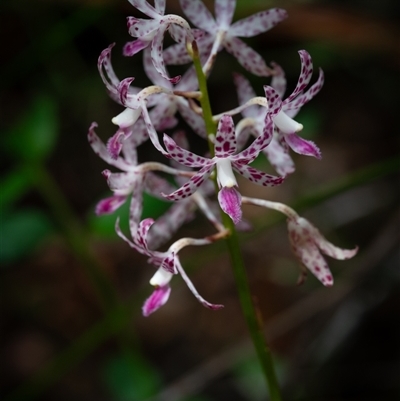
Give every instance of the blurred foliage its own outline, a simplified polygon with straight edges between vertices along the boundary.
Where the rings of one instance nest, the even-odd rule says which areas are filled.
[[[179,376],[185,376],[189,367],[209,357],[206,339],[215,342],[209,349],[220,349],[222,344],[236,344],[244,335],[237,322],[228,312],[216,320],[196,309],[194,318],[189,302],[181,307],[189,312],[182,314],[171,299],[171,309],[144,323],[137,318],[148,276],[141,273],[142,262],[138,255],[116,248],[106,254],[107,242],[95,242],[114,235],[115,216],[120,215],[123,231],[128,232],[129,201],[111,216],[95,217],[92,202],[104,194],[107,186],[99,173],[106,165],[92,153],[85,136],[91,122],[96,119],[103,139],[115,130],[109,120],[121,110],[108,98],[96,68],[98,54],[111,43],[117,42],[112,60],[119,77],[136,76],[136,82],[147,82],[137,59],[123,59],[119,50],[128,38],[124,17],[133,13],[128,1],[48,1],[30,2],[9,0],[1,3],[0,28],[6,45],[0,55],[1,81],[1,114],[0,263],[10,267],[1,271],[3,357],[1,399],[88,400],[137,401],[153,395]],[[395,219],[393,212],[398,206],[398,162],[399,134],[396,122],[399,71],[398,28],[400,2],[393,0],[375,2],[312,0],[285,1],[239,0],[236,15],[242,17],[266,7],[288,7],[290,18],[261,38],[250,39],[251,45],[260,49],[266,59],[279,62],[287,73],[289,88],[294,88],[300,64],[295,51],[304,47],[311,53],[316,66],[322,66],[328,77],[318,102],[304,108],[298,120],[306,126],[304,137],[322,141],[328,154],[327,164],[300,164],[300,178],[288,179],[289,191],[283,195],[303,208],[323,203],[339,193],[374,180],[390,188],[390,197],[379,187],[371,187],[368,197],[389,198],[388,202],[363,215],[363,197],[355,206],[363,220],[352,226],[344,222],[349,242],[357,240],[365,250],[384,222]],[[375,274],[368,275],[368,286],[361,279],[352,296],[361,313],[349,313],[339,325],[329,326],[338,335],[334,353],[321,360],[318,355],[325,355],[324,340],[332,346],[332,333],[322,329],[331,311],[320,319],[312,319],[310,329],[301,328],[287,340],[276,345],[285,361],[282,375],[292,399],[305,400],[306,394],[325,399],[329,391],[342,400],[359,400],[359,396],[392,401],[397,379],[390,379],[397,368],[386,355],[387,348],[396,347],[396,329],[391,325],[398,282],[396,254],[390,249],[377,256]],[[258,399],[265,394],[255,360],[250,359],[237,366],[229,366],[223,379],[201,383],[208,391],[197,397],[181,396],[187,401]],[[269,259],[280,261],[279,250],[268,249],[265,241],[256,246],[270,253],[250,265],[260,287],[258,296],[267,297],[262,305],[267,312],[280,313],[279,306],[297,302],[292,293],[307,292],[314,284],[295,291],[287,282],[277,285],[281,295],[277,296],[266,273],[256,270]],[[60,270],[65,265],[74,290],[67,295],[63,286],[53,290],[65,298],[60,305],[38,285],[33,299],[17,290],[24,279],[31,285],[32,277],[43,283]],[[17,341],[33,327],[40,331],[52,349],[63,350],[41,371],[42,363],[27,372],[22,368],[34,360],[39,348],[26,348]],[[211,79],[216,86],[214,102],[217,109],[228,104],[235,106],[236,96],[229,84],[232,58],[222,54],[217,70]],[[202,250],[193,254],[191,262],[194,267],[203,266],[205,277],[196,276],[212,289],[220,280],[230,286],[229,278],[216,276],[222,262]],[[147,196],[142,217],[157,217],[170,207],[169,203]],[[142,337],[145,350],[133,346],[126,352],[117,345],[121,334]],[[104,287],[114,308],[106,312],[91,291],[96,285]],[[314,195],[293,200],[293,195],[313,186],[331,180],[337,170],[343,178],[315,189]],[[255,217],[258,239],[279,220],[259,218]],[[57,233],[67,239],[70,255],[60,251],[50,239]],[[42,169],[53,179],[49,197],[38,183],[46,181],[36,173]],[[389,374],[378,376],[382,387],[375,390],[373,373],[383,366]],[[56,310],[54,317],[37,306],[37,296]],[[224,287],[216,296],[224,297],[233,310],[230,291]],[[374,370],[362,369],[363,382],[357,383],[358,361]],[[81,375],[72,373],[84,360],[89,364]],[[75,304],[78,311],[72,320],[65,317]],[[48,271],[43,267],[48,254],[54,255]],[[145,144],[142,151],[149,159],[155,155]],[[252,82],[262,91],[263,79],[255,78]],[[178,1],[170,1],[171,10],[179,10]],[[75,336],[66,335],[65,325],[73,330]],[[372,348],[374,353],[371,362],[366,351]],[[352,304],[343,303],[342,309],[349,311]],[[372,316],[373,326],[362,320]],[[129,298],[126,302],[125,285],[129,287]],[[328,221],[331,216],[328,207],[324,212]],[[346,378],[339,371],[347,365]],[[304,363],[303,348],[310,365]],[[85,254],[93,248],[95,257]],[[381,281],[390,284],[376,288]],[[135,330],[128,324],[134,320]]]

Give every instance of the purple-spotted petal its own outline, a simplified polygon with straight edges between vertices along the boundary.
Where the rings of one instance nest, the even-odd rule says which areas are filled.
[[[236,152],[236,144],[235,129],[232,117],[227,115],[224,115],[219,122],[215,140],[215,146],[214,148],[215,152],[215,156],[219,158],[225,158],[232,155]]]
[[[267,31],[286,18],[287,18],[287,13],[284,9],[274,8],[273,9],[267,10],[260,12],[238,21],[231,25],[229,31],[231,35],[241,37],[251,37]]]
[[[150,45],[151,41],[139,39],[132,41],[126,43],[123,48],[123,55],[127,57],[131,57],[136,54]]]
[[[243,165],[236,163],[232,163],[233,169],[250,181],[258,185],[267,186],[273,186],[280,185],[284,181],[284,177],[277,177],[263,172],[247,165]]]
[[[205,166],[180,188],[169,195],[163,194],[164,197],[170,200],[176,201],[177,200],[181,200],[190,196],[197,190],[210,175],[214,167],[215,162],[209,162],[209,164]]]
[[[296,86],[294,90],[290,96],[284,100],[283,105],[286,105],[294,100],[298,95],[302,93],[307,86],[311,79],[313,71],[313,66],[311,57],[308,52],[304,50],[300,50],[299,53],[301,61],[301,72]]]
[[[233,55],[244,68],[253,74],[259,76],[271,76],[272,71],[266,64],[263,58],[254,50],[246,44],[241,40],[233,36],[227,34],[223,44],[227,51]]]
[[[281,111],[282,107],[282,102],[280,97],[278,93],[273,87],[266,85],[264,87],[265,94],[268,104],[268,113],[272,118],[278,114]]]
[[[164,143],[170,156],[177,162],[184,165],[188,167],[202,167],[209,164],[210,160],[206,158],[197,155],[180,147],[176,143],[172,138],[165,134],[164,135]]]
[[[125,138],[125,134],[124,130],[119,129],[108,141],[107,144],[107,149],[110,155],[113,159],[117,159],[121,151],[123,146],[123,142]]]
[[[230,188],[224,187],[218,192],[218,200],[222,210],[228,215],[230,216],[235,225],[238,224],[242,217],[241,202],[241,194],[233,187]]]
[[[124,196],[115,195],[110,197],[103,199],[96,204],[95,211],[96,215],[100,215],[111,214],[118,209],[121,205],[125,203],[127,197],[125,196]]]
[[[143,174],[137,174],[131,188],[132,194],[129,212],[129,227],[132,238],[135,239],[143,209],[143,198],[144,182],[145,178]]]
[[[167,271],[168,272],[174,274],[178,273],[177,272],[175,265],[175,261],[176,257],[175,252],[172,252],[168,254],[163,260],[160,267]]]
[[[182,9],[184,13],[193,24],[199,28],[213,34],[217,31],[217,26],[212,15],[202,1],[198,0],[180,0],[180,4]]]
[[[236,4],[236,0],[215,0],[215,12],[216,20],[217,24],[220,29],[228,29],[231,24]]]
[[[120,81],[116,75],[112,66],[111,61],[111,51],[115,44],[114,42],[107,48],[102,51],[98,59],[98,70],[102,79],[102,80],[106,87],[109,92],[116,94],[117,90],[116,89]],[[103,74],[105,70],[106,74]]]
[[[129,90],[130,88],[130,84],[134,81],[135,77],[128,77],[121,81],[117,87],[117,91],[119,95],[119,99],[121,103],[122,104],[126,107],[132,108],[135,109],[139,108],[140,104],[136,96],[131,94]]]
[[[267,147],[271,141],[273,136],[273,125],[271,117],[267,113],[265,123],[262,135],[258,136],[249,147],[244,150],[236,155],[230,157],[231,160],[241,164],[248,164],[255,160],[255,159],[263,149]]]
[[[316,159],[321,159],[321,153],[319,149],[315,143],[311,141],[303,139],[294,133],[289,134],[285,134],[284,137],[286,142],[291,148],[295,152],[302,155],[312,156],[318,158]]]
[[[173,84],[177,84],[182,77],[178,76],[171,78],[169,77],[166,70],[164,61],[163,56],[163,41],[165,33],[168,28],[170,23],[166,21],[162,21],[152,42],[151,47],[151,55],[153,62],[154,66],[161,76]]]
[[[107,180],[109,186],[112,191],[120,191],[129,190],[132,186],[137,178],[141,176],[138,174],[129,174],[124,172],[122,173],[112,173],[107,169],[102,172],[102,174]]]
[[[283,106],[283,110],[293,110],[293,109],[297,110],[299,109],[316,95],[321,89],[324,83],[324,75],[322,69],[319,69],[319,76],[317,81],[303,94],[299,96],[294,100],[290,103]]]
[[[159,218],[158,218],[152,226],[148,234],[147,241],[150,249],[157,249],[171,239],[178,229],[184,224],[194,219],[195,215],[193,212],[196,206],[191,199],[186,199],[175,203]]]
[[[171,289],[169,285],[165,285],[167,286],[157,287],[150,296],[145,302],[142,308],[142,314],[146,317],[153,313],[166,303],[168,300],[170,295]]]
[[[97,126],[97,123],[92,123],[89,129],[88,134],[88,141],[94,152],[102,159],[109,164],[122,170],[128,170],[131,166],[121,158],[113,159],[104,144],[97,135],[94,130]]]
[[[160,18],[159,6],[163,4],[162,3],[155,6],[157,7],[155,8],[148,3],[148,1],[144,0],[128,0],[134,7],[151,18],[158,19]]]
[[[326,286],[333,286],[333,277],[325,260],[322,256],[317,246],[310,236],[309,230],[297,221],[288,218],[288,225],[289,237],[294,253],[301,263],[305,266]]]

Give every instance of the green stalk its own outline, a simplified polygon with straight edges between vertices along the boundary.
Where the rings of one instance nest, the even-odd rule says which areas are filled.
[[[230,234],[226,239],[240,300],[241,305],[251,337],[254,346],[269,390],[271,401],[281,401],[282,399],[271,352],[263,334],[263,324],[260,313],[258,313],[253,302],[252,298],[238,238],[234,223],[228,215],[221,211],[223,224]],[[203,117],[207,132],[210,151],[212,158],[214,155],[214,145],[210,138],[216,134],[216,125],[213,119],[207,87],[206,77],[203,72],[196,42],[192,42],[192,56],[199,84],[199,89],[201,93],[200,102],[203,112]],[[219,189],[215,177],[214,181],[217,193]]]

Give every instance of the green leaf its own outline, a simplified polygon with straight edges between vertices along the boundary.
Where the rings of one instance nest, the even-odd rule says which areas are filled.
[[[53,150],[58,132],[58,122],[55,104],[51,98],[45,95],[39,95],[34,100],[26,112],[19,120],[14,128],[9,133],[5,140],[6,147],[16,158],[28,161],[36,161],[45,159]]]
[[[52,232],[52,225],[47,215],[40,211],[31,209],[27,209],[7,214],[9,215],[2,215],[2,222],[0,232],[0,263],[8,264],[19,260],[25,257],[36,248],[39,243],[48,235]]]
[[[0,210],[3,212],[15,202],[22,196],[24,195],[31,185],[31,181],[27,171],[28,170],[20,168],[15,170],[11,172],[5,177],[1,179],[0,194]]]
[[[130,198],[118,209],[113,213],[109,215],[104,215],[98,216],[94,214],[94,206],[88,218],[88,225],[93,233],[102,237],[109,238],[116,238],[115,227],[115,223],[118,216],[120,219],[120,227],[125,232],[129,232],[129,214]],[[172,203],[170,202],[164,201],[144,193],[143,196],[143,210],[141,220],[149,217],[156,219],[168,210]],[[106,195],[110,197],[110,194]]]
[[[109,361],[105,367],[105,381],[112,394],[114,401],[139,401],[154,395],[158,392],[161,387],[161,381],[157,371],[151,367],[149,363],[141,357],[137,355],[128,356],[119,356]]]

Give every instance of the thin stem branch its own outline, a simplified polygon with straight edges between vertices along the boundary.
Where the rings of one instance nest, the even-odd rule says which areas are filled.
[[[261,316],[257,311],[253,302],[237,234],[234,224],[230,217],[221,210],[222,220],[225,227],[230,233],[226,239],[231,260],[241,305],[251,337],[254,346],[265,377],[266,382],[269,389],[271,401],[281,401],[282,399],[271,352],[263,334],[263,324]],[[203,110],[203,116],[206,126],[211,157],[214,157],[214,147],[212,139],[215,135],[216,129],[216,125],[213,119],[207,87],[206,77],[202,68],[196,42],[194,41],[192,45],[193,53],[193,60],[199,83],[199,87],[201,94],[200,102]],[[214,181],[217,193],[218,191],[218,186],[215,178]]]

